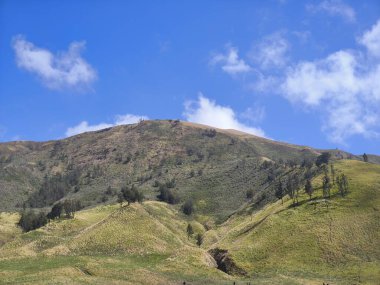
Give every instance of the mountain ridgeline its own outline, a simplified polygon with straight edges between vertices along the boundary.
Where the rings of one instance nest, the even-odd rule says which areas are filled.
[[[50,207],[59,200],[68,198],[79,200],[84,207],[104,203],[114,203],[121,188],[134,186],[139,188],[148,200],[158,200],[163,185],[176,195],[174,203],[183,203],[189,200],[193,201],[198,213],[210,215],[223,220],[247,203],[247,197],[259,206],[276,199],[274,194],[279,180],[296,175],[300,181],[315,174],[312,166],[322,151],[306,147],[277,142],[232,130],[221,130],[201,125],[173,120],[161,121],[142,121],[136,124],[119,126],[94,132],[85,133],[61,140],[44,142],[13,142],[0,144],[0,210],[11,210],[23,208],[39,208]],[[343,151],[331,150],[332,159],[350,158],[361,159]]]

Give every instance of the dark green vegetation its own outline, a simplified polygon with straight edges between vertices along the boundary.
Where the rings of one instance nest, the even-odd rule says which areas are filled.
[[[229,130],[214,130],[207,127],[175,121],[147,121],[137,124],[84,134],[60,141],[42,143],[20,142],[0,144],[0,208],[9,212],[0,213],[0,283],[67,284],[181,284],[185,280],[190,284],[289,284],[378,284],[380,263],[380,166],[375,164],[377,156],[367,155],[368,163],[362,162],[364,155],[356,156],[337,150],[325,151],[280,143]],[[25,233],[16,225],[18,221],[26,224]],[[10,212],[18,209],[21,214]]]

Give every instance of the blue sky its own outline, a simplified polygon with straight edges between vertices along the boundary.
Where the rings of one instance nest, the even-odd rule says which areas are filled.
[[[380,3],[376,1],[346,1],[340,0],[306,1],[277,0],[269,1],[40,1],[1,0],[0,5],[0,141],[21,140],[45,140],[62,138],[82,132],[137,121],[141,118],[158,119],[181,119],[210,125],[221,128],[233,128],[277,140],[320,148],[340,148],[359,154],[364,152],[380,154]]]

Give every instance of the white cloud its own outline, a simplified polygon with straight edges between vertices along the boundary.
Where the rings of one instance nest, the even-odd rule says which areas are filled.
[[[260,122],[264,119],[265,115],[265,108],[262,106],[256,106],[254,107],[249,107],[242,113],[241,113],[239,117],[250,121],[254,123],[256,123]]]
[[[67,137],[75,135],[86,132],[95,131],[120,125],[127,124],[133,124],[138,122],[141,120],[145,120],[149,118],[145,116],[140,116],[129,114],[125,114],[127,115],[117,115],[115,118],[114,123],[102,123],[94,125],[89,125],[87,121],[83,121],[77,125],[73,127],[69,127],[66,132],[65,134]]]
[[[249,126],[239,122],[234,111],[230,107],[222,106],[218,105],[214,102],[200,94],[197,102],[186,102],[184,115],[186,119],[191,122],[208,125],[214,127],[224,129],[233,129],[259,136],[263,137],[266,135],[262,129]]]
[[[368,50],[370,54],[376,57],[380,57],[380,20],[378,20],[376,24],[368,31],[364,33],[364,34],[358,41],[365,46]]]
[[[259,64],[262,69],[282,67],[286,64],[287,60],[286,54],[289,49],[289,44],[287,40],[283,37],[281,33],[275,33],[266,37],[257,45],[253,49],[250,54],[250,58]]]
[[[225,54],[218,54],[214,55],[210,61],[210,64],[214,65],[219,64],[220,64],[223,71],[231,75],[234,75],[240,73],[246,73],[250,71],[251,67],[247,64],[246,64],[244,60],[240,59],[238,55],[238,49],[237,49],[233,47],[228,47],[227,49],[227,53]]]
[[[321,2],[317,5],[307,5],[306,8],[311,11],[315,12],[324,11],[328,13],[329,15],[334,16],[339,16],[350,22],[355,22],[356,20],[356,14],[354,9],[340,0],[326,0]]]
[[[301,104],[306,107],[311,108],[320,113],[324,119],[323,130],[328,133],[331,141],[344,144],[345,140],[349,137],[355,135],[361,135],[367,137],[379,136],[380,112],[380,62],[374,62],[369,66],[365,60],[365,56],[359,52],[349,51],[342,50],[334,53],[321,60],[310,62],[301,62],[294,67],[289,69],[282,87],[285,97],[295,104]]]
[[[76,88],[82,89],[90,86],[96,79],[96,71],[81,57],[80,52],[85,48],[85,42],[75,42],[71,43],[67,52],[58,53],[55,55],[49,50],[37,47],[32,43],[28,41],[22,36],[16,36],[13,40],[13,47],[16,56],[16,60],[18,67],[26,70],[37,75],[47,87],[53,89]]]

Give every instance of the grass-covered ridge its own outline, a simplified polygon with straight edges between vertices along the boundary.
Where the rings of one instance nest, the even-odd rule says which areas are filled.
[[[352,284],[360,282],[364,284],[378,284],[380,277],[380,169],[378,165],[356,161],[345,160],[334,163],[338,173],[345,173],[349,179],[349,194],[343,198],[338,194],[337,185],[333,189],[333,197],[326,200],[322,198],[321,181],[321,176],[314,179],[313,184],[317,190],[311,202],[306,194],[301,197],[299,206],[293,207],[290,199],[282,205],[280,201],[270,205],[252,215],[242,215],[234,216],[215,232],[211,234],[209,246],[228,249],[237,264],[254,276],[273,276],[279,274],[284,274],[307,280],[323,280],[333,284]]]
[[[331,200],[322,199],[321,176],[315,178],[312,183],[316,191],[311,202],[306,194],[301,195],[298,206],[293,207],[290,199],[286,198],[283,205],[280,200],[260,209],[254,204],[240,210],[221,225],[206,227],[200,223],[206,220],[204,215],[189,217],[182,214],[177,207],[160,202],[149,201],[120,208],[119,204],[95,207],[77,212],[74,219],[56,220],[39,229],[23,234],[13,225],[18,215],[1,214],[0,228],[7,228],[8,234],[1,236],[5,243],[0,249],[0,283],[68,284],[181,284],[184,280],[191,284],[244,284],[249,281],[253,284],[341,284],[378,284],[380,263],[380,166],[351,160],[343,160],[334,163],[337,173],[344,173],[349,179],[349,192],[344,198],[339,195],[335,186]],[[225,249],[235,264],[246,272],[246,276],[231,276],[217,269],[215,261],[207,251],[216,248]],[[198,247],[194,238],[196,233],[203,233],[203,244]],[[192,224],[195,234],[189,239],[186,232],[188,223]]]

